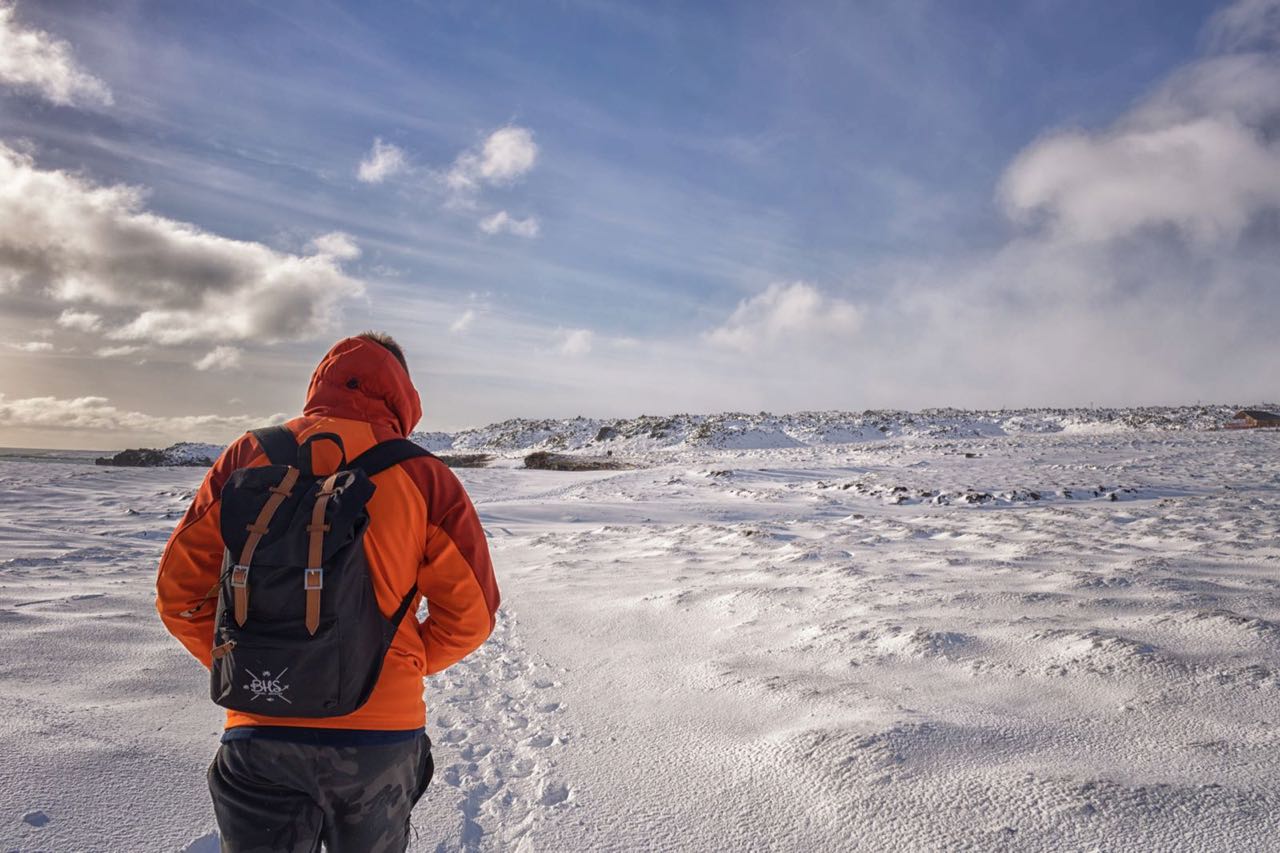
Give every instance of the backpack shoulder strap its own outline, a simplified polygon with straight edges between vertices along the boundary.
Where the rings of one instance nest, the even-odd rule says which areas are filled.
[[[275,465],[282,465],[297,466],[298,460],[298,444],[292,433],[283,426],[273,426],[250,431],[268,457],[271,463]]]
[[[434,455],[413,441],[404,438],[385,441],[373,446],[350,462],[347,467],[360,469],[370,477],[408,459],[418,457],[430,457]]]

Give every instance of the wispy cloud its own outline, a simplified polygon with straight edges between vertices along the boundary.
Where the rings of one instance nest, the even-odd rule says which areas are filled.
[[[529,238],[536,238],[540,232],[540,224],[536,217],[530,216],[522,219],[511,216],[506,210],[501,210],[480,220],[477,226],[486,234],[494,235],[505,232],[518,236]]]
[[[57,318],[57,324],[63,328],[86,332],[95,332],[101,327],[101,316],[94,312],[65,309]]]
[[[97,327],[88,316],[101,314],[101,327],[109,339],[174,344],[199,341],[230,342],[254,339],[263,342],[309,338],[327,330],[340,303],[363,292],[363,285],[343,272],[334,253],[305,257],[278,251],[259,243],[221,237],[194,226],[146,212],[141,190],[123,185],[99,186],[66,171],[40,169],[31,157],[0,142],[0,274],[33,297],[71,307],[59,320],[87,332]],[[348,257],[351,249],[343,242],[337,247]],[[338,242],[331,235],[327,241],[332,249]]]
[[[146,348],[138,345],[123,345],[117,346],[100,347],[95,351],[95,355],[101,358],[112,358],[123,357],[135,354]]]
[[[194,367],[199,371],[218,370],[226,370],[236,368],[242,364],[243,352],[239,348],[228,346],[219,346],[194,362]]]
[[[341,260],[352,260],[360,257],[362,253],[361,249],[350,235],[343,232],[331,232],[314,238],[311,243],[317,254]]]
[[[74,59],[71,46],[66,42],[40,30],[23,28],[16,20],[16,6],[11,2],[0,2],[0,85],[36,93],[55,104],[67,106],[107,106],[113,103],[111,91],[103,81],[82,69]]]
[[[53,351],[54,347],[52,343],[45,341],[34,341],[30,342],[11,343],[7,344],[9,348],[28,353],[47,352]]]
[[[408,159],[403,149],[391,143],[386,143],[380,138],[375,138],[371,149],[358,165],[357,176],[360,181],[367,183],[378,184],[399,173],[406,171],[408,167]]]
[[[559,332],[560,342],[558,348],[560,354],[568,356],[582,356],[592,351],[595,335],[590,329],[567,329]]]
[[[452,322],[449,328],[450,333],[455,334],[462,334],[471,328],[476,318],[476,313],[474,309],[467,309]]]
[[[829,344],[832,338],[855,335],[861,322],[861,314],[855,306],[847,301],[824,294],[812,285],[804,282],[774,284],[758,295],[741,302],[724,324],[708,333],[708,338],[714,344],[745,351],[762,349],[773,345],[799,342],[806,346],[821,346]]]
[[[1211,48],[1221,51],[1232,52],[1280,48],[1280,0],[1238,0],[1216,12],[1206,29]]]
[[[499,186],[512,183],[527,174],[535,165],[539,151],[531,130],[522,127],[511,125],[495,130],[476,148],[461,153],[445,177],[446,184],[456,191],[472,191],[483,185]]]

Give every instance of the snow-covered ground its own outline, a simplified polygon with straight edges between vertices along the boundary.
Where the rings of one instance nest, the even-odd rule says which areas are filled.
[[[634,440],[626,452],[647,468],[568,474],[518,468],[527,440],[489,469],[459,470],[485,521],[505,599],[496,634],[477,655],[426,684],[437,779],[415,814],[416,850],[1270,850],[1280,831],[1280,432],[1204,432],[1121,422],[1110,428],[947,431],[878,430],[879,440],[847,444],[748,439],[645,449]],[[200,850],[216,845],[203,774],[218,739],[221,713],[206,700],[203,672],[163,631],[151,606],[153,570],[164,540],[201,477],[199,470],[94,468],[90,463],[0,460],[0,850]]]

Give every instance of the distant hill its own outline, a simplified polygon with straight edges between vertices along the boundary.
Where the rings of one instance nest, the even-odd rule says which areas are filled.
[[[483,451],[508,454],[541,450],[624,453],[677,448],[760,449],[867,442],[902,437],[964,437],[1056,432],[1103,433],[1137,430],[1204,430],[1218,428],[1232,417],[1239,406],[1206,406],[1117,408],[1049,408],[1006,410],[929,409],[920,411],[869,410],[861,412],[802,412],[780,415],[761,413],[684,414],[617,419],[583,418],[534,420],[515,419],[454,433],[415,433],[410,437],[432,451]]]
[[[619,419],[578,417],[563,419],[515,419],[455,432],[415,432],[409,437],[433,452],[448,454],[519,454],[540,451],[629,454],[649,451],[704,448],[746,450],[872,442],[895,438],[964,438],[1036,433],[1107,433],[1148,430],[1206,430],[1219,428],[1244,406],[1236,405],[1111,408],[1047,408],[1000,410],[928,409],[915,412],[889,410],[838,412],[680,414]],[[222,450],[221,446],[184,442],[159,450],[129,450],[97,460],[98,464],[132,466],[209,466]]]

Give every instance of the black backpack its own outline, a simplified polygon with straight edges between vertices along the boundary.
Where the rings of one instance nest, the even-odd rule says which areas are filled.
[[[287,428],[275,427],[252,431],[272,464],[240,469],[230,475],[221,495],[221,532],[225,548],[218,595],[211,677],[212,701],[230,709],[268,716],[331,717],[349,714],[364,704],[372,693],[394,635],[417,594],[416,586],[407,590],[394,614],[386,618],[378,606],[362,542],[370,519],[365,507],[376,489],[370,477],[406,459],[432,454],[411,441],[400,439],[380,443],[348,463],[340,437],[330,432],[310,436],[300,447]],[[343,463],[330,477],[313,474],[310,445],[319,440],[333,441],[343,452]]]

